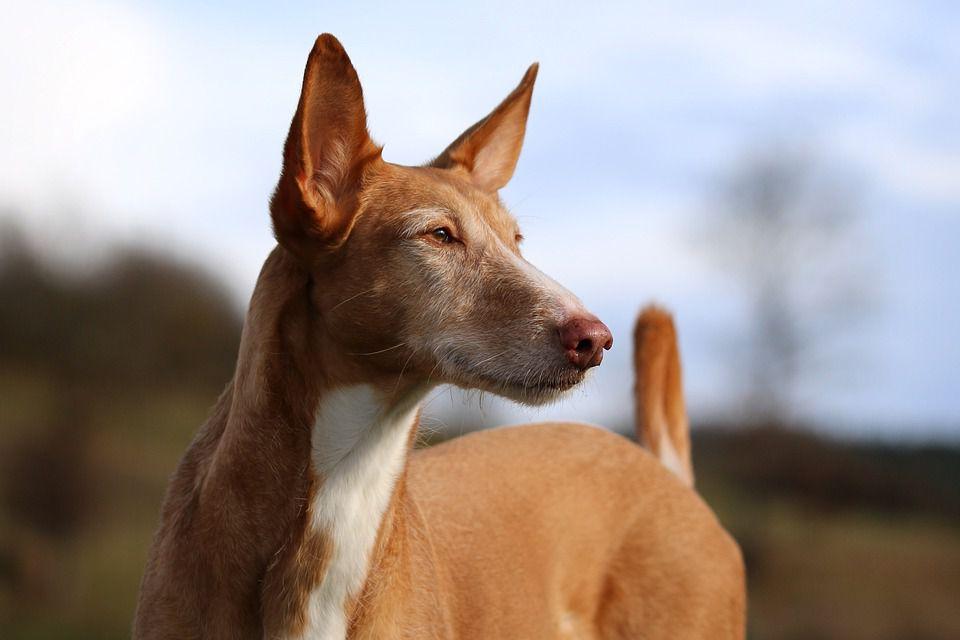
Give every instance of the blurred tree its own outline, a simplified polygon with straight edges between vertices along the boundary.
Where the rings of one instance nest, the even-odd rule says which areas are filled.
[[[814,375],[833,373],[840,365],[831,349],[841,335],[866,314],[869,285],[861,262],[863,245],[855,232],[859,206],[850,183],[800,150],[776,146],[747,155],[721,182],[705,231],[711,260],[734,280],[748,304],[749,330],[743,351],[747,376],[743,410],[748,422],[783,425],[798,419],[798,389]]]
[[[164,479],[184,446],[183,435],[192,432],[233,371],[242,322],[236,306],[220,283],[201,271],[164,255],[133,247],[115,249],[95,264],[76,265],[43,249],[0,212],[0,621],[7,617],[28,625],[3,637],[54,637],[30,630],[35,621],[51,619],[58,632],[72,611],[88,611],[81,603],[87,588],[75,586],[104,575],[109,585],[119,564],[138,577],[144,558],[135,553],[131,570],[111,548],[109,567],[84,558],[100,549],[97,536],[119,529],[121,542],[144,526],[151,531]],[[150,504],[145,525],[138,521],[135,510],[143,500]],[[129,612],[120,620],[108,620],[110,625],[128,634]],[[94,616],[92,629],[81,637],[105,637]],[[134,581],[117,585],[121,594],[135,593]],[[71,579],[71,570],[84,572],[81,578]],[[117,599],[98,596],[96,602]],[[155,457],[165,461],[153,467]],[[85,628],[88,622],[71,622]]]
[[[31,367],[56,377],[58,384],[115,389],[118,383],[124,388],[196,385],[221,389],[226,383],[235,361],[242,321],[239,311],[221,284],[195,267],[139,247],[119,248],[97,269],[71,271],[56,262],[56,256],[43,255],[30,245],[22,232],[7,224],[0,232],[0,363],[6,367]]]

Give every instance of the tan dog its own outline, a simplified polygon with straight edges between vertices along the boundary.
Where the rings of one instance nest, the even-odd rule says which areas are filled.
[[[252,297],[234,377],[172,477],[142,585],[134,632],[136,638],[738,638],[744,634],[744,584],[739,550],[701,500],[644,450],[611,433],[577,424],[544,424],[482,432],[424,451],[411,452],[421,399],[441,382],[482,389],[531,404],[549,401],[580,382],[613,341],[609,332],[575,297],[521,258],[519,227],[496,195],[511,177],[521,148],[537,67],[531,67],[516,90],[426,167],[404,167],[385,162],[367,132],[361,86],[339,41],[325,34],[317,40],[305,70],[301,98],[285,145],[283,171],[270,208],[279,245],[267,259]]]

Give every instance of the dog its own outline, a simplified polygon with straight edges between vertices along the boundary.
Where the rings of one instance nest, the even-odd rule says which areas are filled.
[[[503,102],[423,167],[387,163],[368,134],[361,85],[350,59],[333,35],[318,37],[305,66],[301,95],[283,150],[283,169],[269,207],[277,244],[264,263],[246,315],[235,374],[171,478],[143,578],[134,623],[135,638],[429,639],[434,638],[741,638],[744,634],[744,578],[740,550],[699,496],[644,449],[611,432],[575,423],[547,423],[475,433],[425,450],[412,450],[422,400],[439,383],[483,390],[528,404],[545,404],[580,383],[612,345],[612,334],[576,297],[522,258],[520,229],[497,195],[512,177],[521,149],[538,65],[533,65]],[[672,442],[670,465],[682,471],[685,449],[661,435],[687,430],[671,408],[680,397],[678,359],[670,316],[644,314],[637,360],[647,438],[656,451]]]

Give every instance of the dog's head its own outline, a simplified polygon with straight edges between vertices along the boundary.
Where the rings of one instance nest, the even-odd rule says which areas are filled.
[[[479,388],[532,404],[548,401],[581,381],[612,344],[611,332],[568,291],[525,261],[520,252],[520,229],[497,195],[512,176],[521,149],[537,67],[531,66],[516,89],[490,114],[467,130],[433,161],[422,167],[401,166],[382,161],[379,148],[368,135],[361,87],[354,68],[338,40],[326,34],[318,38],[306,65],[300,101],[285,145],[283,171],[270,207],[277,240],[311,275],[311,295],[316,321],[339,359],[367,375]]]

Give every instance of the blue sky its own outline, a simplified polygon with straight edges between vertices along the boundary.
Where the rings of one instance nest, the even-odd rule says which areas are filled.
[[[132,3],[39,1],[8,6],[0,29],[4,127],[0,131],[0,204],[19,216],[40,242],[87,262],[105,247],[124,240],[158,246],[199,262],[226,280],[240,302],[246,299],[271,242],[265,206],[279,169],[279,150],[295,104],[305,57],[317,33],[331,31],[345,44],[364,83],[371,129],[391,161],[416,164],[432,156],[503,97],[534,59],[541,64],[524,154],[504,198],[523,224],[528,258],[574,291],[614,329],[616,348],[591,381],[564,404],[536,412],[495,405],[487,414],[506,420],[564,416],[611,424],[629,413],[629,326],[638,305],[653,298],[675,310],[681,333],[689,400],[695,416],[727,408],[738,393],[734,336],[744,333],[744,306],[736,285],[715,269],[692,238],[708,217],[714,184],[750,149],[773,142],[804,147],[854,182],[863,218],[850,258],[865,261],[877,302],[874,314],[849,337],[846,373],[814,380],[803,389],[803,412],[842,434],[921,438],[960,437],[960,279],[960,15],[953,3],[765,3],[762,7],[721,3],[606,4],[450,3],[412,5],[348,3]],[[595,249],[576,256],[564,251],[565,239],[587,228],[595,235]]]

